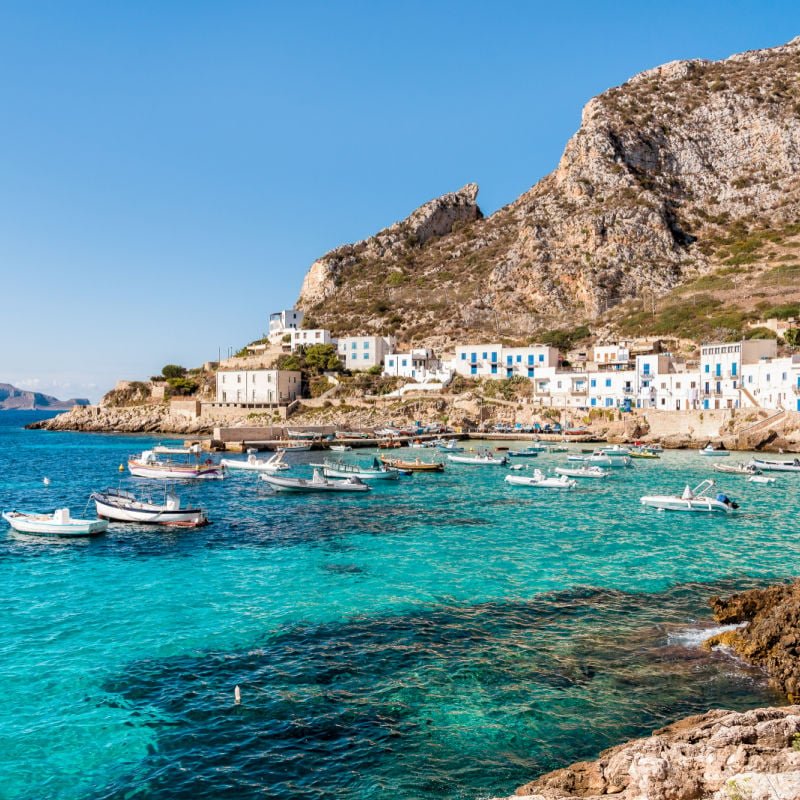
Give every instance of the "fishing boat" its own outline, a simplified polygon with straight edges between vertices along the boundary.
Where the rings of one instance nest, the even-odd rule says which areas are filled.
[[[342,444],[329,444],[329,449],[334,452],[349,452],[353,449],[350,445]]]
[[[508,460],[505,456],[495,456],[488,452],[484,451],[473,455],[458,455],[448,454],[447,459],[453,463],[476,466],[502,466],[506,464]]]
[[[286,451],[282,448],[277,450],[273,455],[266,459],[260,459],[253,453],[249,453],[246,460],[234,459],[221,459],[220,464],[227,469],[243,470],[259,472],[276,472],[290,469],[290,465],[285,463],[283,459]]]
[[[184,479],[222,479],[225,474],[225,467],[220,464],[215,464],[210,458],[200,462],[199,453],[194,453],[195,459],[182,462],[158,458],[152,450],[145,450],[138,456],[131,456],[128,460],[128,468],[132,476],[147,478],[179,480]]]
[[[555,468],[554,471],[557,475],[565,476],[570,478],[591,479],[601,479],[606,478],[610,475],[609,471],[597,466],[593,466],[585,465],[585,466],[576,468],[560,467]]]
[[[184,527],[198,527],[208,524],[206,512],[199,508],[182,508],[178,496],[166,488],[163,503],[154,502],[151,498],[138,497],[133,493],[119,489],[106,489],[105,491],[92,493],[89,498],[95,502],[98,518],[111,521]]]
[[[38,535],[73,537],[90,536],[100,534],[106,531],[108,527],[108,521],[101,519],[84,519],[72,518],[68,508],[61,508],[50,514],[33,513],[16,511],[4,512],[2,516],[14,530],[23,533]]]
[[[753,458],[750,463],[759,470],[767,471],[800,472],[800,459],[796,458],[790,461],[782,460],[770,460],[758,458]]]
[[[381,456],[380,461],[386,465],[402,471],[419,472],[443,472],[446,466],[441,462],[434,462],[424,461],[418,458],[410,460]]]
[[[557,445],[547,446],[547,452],[552,453],[561,453],[568,452],[569,448],[565,446]]]
[[[312,442],[300,440],[291,440],[281,443],[280,448],[286,452],[301,452],[310,451],[313,446]]]
[[[317,441],[322,438],[322,434],[315,431],[307,431],[287,429],[286,433],[288,438],[293,440],[308,441]]]
[[[571,489],[578,485],[576,481],[564,475],[554,476],[546,476],[540,469],[535,469],[531,476],[506,475],[505,482],[512,485],[536,488],[563,489]]]
[[[320,464],[312,464],[311,466],[322,470],[324,477],[329,478],[341,478],[356,477],[362,480],[396,480],[400,475],[399,470],[385,466],[376,457],[370,466],[366,467],[359,464],[326,460]]]
[[[751,475],[760,474],[760,470],[751,463],[740,462],[737,464],[714,464],[712,467],[713,470],[720,473],[730,474]]]
[[[701,455],[713,457],[725,457],[730,455],[731,452],[721,447],[717,448],[710,441],[706,446],[698,451]]]
[[[635,459],[647,459],[656,460],[660,459],[660,454],[645,448],[632,448],[629,452],[629,457]]]
[[[436,442],[436,448],[442,452],[455,453],[459,453],[464,451],[464,447],[458,444],[457,440],[453,439],[442,441]]]
[[[331,480],[325,477],[319,469],[314,468],[312,479],[283,477],[268,473],[262,473],[259,477],[270,485],[274,491],[283,492],[310,493],[341,492],[367,492],[371,488],[357,477],[349,477],[343,480]]]
[[[335,436],[336,440],[350,440],[350,441],[367,439],[371,438],[370,435],[364,432],[352,431],[336,431]]]
[[[723,513],[730,513],[738,508],[738,504],[732,501],[723,493],[718,493],[713,498],[709,496],[709,492],[715,485],[714,480],[706,479],[692,489],[687,485],[681,495],[660,495],[644,496],[639,500],[643,505],[667,511]]]
[[[527,447],[520,450],[509,450],[507,455],[512,458],[523,458],[538,457],[540,450],[538,447]]]
[[[610,457],[627,457],[631,455],[631,450],[628,448],[617,444],[616,444],[600,448],[597,452],[601,453]]]

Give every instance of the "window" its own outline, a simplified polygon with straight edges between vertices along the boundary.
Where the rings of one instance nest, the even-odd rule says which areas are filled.
[[[388,366],[393,367],[394,365],[394,359],[389,359],[388,362]]]
[[[466,360],[466,355],[468,355],[464,352],[462,352],[461,355],[461,360]]]
[[[611,398],[606,398],[605,404],[607,408],[608,407],[613,406],[613,399]]]
[[[363,348],[365,349],[369,349],[369,342],[367,341],[366,340],[363,344]]]
[[[591,398],[590,403],[591,406],[596,406],[596,398]]]
[[[540,363],[543,362],[544,362],[544,354],[539,354],[539,355],[538,359]]]
[[[517,355],[516,357],[516,361],[517,363],[521,363],[522,361],[522,357],[521,355]]]
[[[610,378],[606,378],[608,379],[605,379],[605,386],[607,387],[611,387],[612,383],[612,381]]]
[[[478,353],[474,352],[472,353],[471,354],[471,362],[474,363],[477,361],[477,354]]]
[[[486,360],[488,355],[487,352],[483,352],[482,355],[482,359],[485,360]]]
[[[506,359],[507,365],[512,365],[513,361],[513,356],[509,355],[508,355]]]
[[[351,345],[351,347],[354,351],[357,347],[357,343],[356,342],[352,342]]]
[[[497,354],[496,352],[492,352],[491,355],[491,361],[493,362],[497,362],[498,360]]]
[[[497,374],[497,366],[496,364],[492,364],[491,367],[491,374]]]
[[[738,363],[734,362],[731,365],[731,375],[736,377],[737,373],[737,364]]]
[[[534,376],[534,369],[530,367],[528,367],[527,371],[527,375],[529,378],[533,378]]]
[[[472,365],[470,370],[470,374],[474,375],[477,374],[477,367],[474,365]]]
[[[593,388],[597,387],[596,386],[596,379],[591,379],[590,382],[590,386]]]
[[[650,364],[648,363],[644,363],[643,368],[644,375],[645,374],[649,374],[650,372]]]
[[[711,372],[710,371],[710,366],[709,364],[705,364],[704,368],[704,372],[707,373]]]
[[[528,365],[533,365],[534,363],[534,358],[533,354],[529,354],[528,357],[527,361]]]
[[[403,359],[402,362],[402,367],[406,367],[407,365],[407,359]]]
[[[513,368],[510,368],[510,367],[506,369],[506,377],[509,378],[513,377]]]

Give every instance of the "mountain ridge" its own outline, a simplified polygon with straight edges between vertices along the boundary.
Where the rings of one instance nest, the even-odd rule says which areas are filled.
[[[89,405],[89,400],[85,398],[74,398],[62,401],[53,396],[38,392],[22,390],[8,383],[0,383],[0,410],[67,410],[77,405]]]
[[[750,273],[759,256],[748,259],[730,250],[754,235],[774,235],[791,251],[800,209],[800,40],[800,36],[781,46],[737,54],[721,61],[676,61],[649,69],[589,100],[583,109],[581,126],[569,140],[557,167],[514,201],[485,218],[476,203],[477,187],[473,184],[425,203],[408,217],[361,241],[334,249],[311,265],[297,303],[306,313],[308,327],[325,327],[337,332],[393,333],[403,341],[444,341],[485,336],[527,338],[550,328],[585,322],[617,324],[619,315],[649,297],[654,307],[674,291],[727,265],[737,269],[732,281]],[[432,234],[424,227],[432,216],[440,223]],[[757,315],[752,302],[745,312]]]

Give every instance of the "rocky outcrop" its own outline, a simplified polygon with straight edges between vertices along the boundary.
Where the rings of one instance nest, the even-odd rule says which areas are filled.
[[[75,398],[63,401],[49,395],[37,392],[23,390],[6,383],[0,383],[0,410],[56,410],[69,409],[75,406],[85,406],[89,404],[89,400],[84,398]]]
[[[717,710],[685,719],[654,732],[651,737],[634,741],[606,750],[596,761],[579,763],[547,774],[519,788],[514,796],[535,800],[597,800],[612,795],[619,800],[693,800],[701,798],[712,800],[780,800],[800,797],[800,706],[751,710],[743,713]]]
[[[310,320],[336,331],[362,329],[392,333],[415,341],[481,335],[524,337],[544,327],[595,318],[628,298],[656,297],[723,264],[728,284],[747,270],[758,242],[751,239],[758,232],[774,242],[795,230],[800,201],[800,38],[780,47],[740,54],[719,62],[695,60],[672,63],[647,71],[591,100],[584,109],[580,128],[568,143],[556,169],[510,205],[483,219],[474,203],[474,186],[428,203],[404,221],[363,242],[339,248],[311,265],[299,301]]]
[[[723,644],[733,648],[739,655],[766,671],[777,688],[789,697],[790,702],[800,702],[800,580],[791,584],[751,590],[727,598],[713,597],[710,602],[715,618],[722,623],[746,623],[743,627],[714,637],[706,642],[707,646]]]
[[[194,434],[209,433],[213,430],[213,421],[206,419],[190,419],[185,416],[170,413],[170,407],[164,403],[130,407],[105,407],[93,406],[73,408],[70,412],[25,426],[31,429],[40,429],[61,431],[110,432],[134,433],[161,432]]]
[[[358,266],[377,260],[400,259],[408,254],[415,248],[423,246],[434,237],[440,237],[451,232],[457,223],[470,222],[483,217],[477,203],[478,187],[475,183],[467,185],[455,192],[445,194],[424,204],[402,221],[396,223],[365,240],[335,249],[313,263],[304,280],[297,306],[304,309],[312,308],[334,293],[344,280],[352,276],[358,279]]]

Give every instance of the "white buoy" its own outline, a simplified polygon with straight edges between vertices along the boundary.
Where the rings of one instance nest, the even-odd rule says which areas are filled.
[[[48,476],[43,478],[43,483],[45,486],[49,486],[51,482]]]
[[[240,688],[237,684],[235,687],[234,694],[235,704],[240,704],[241,699],[241,695]]]

